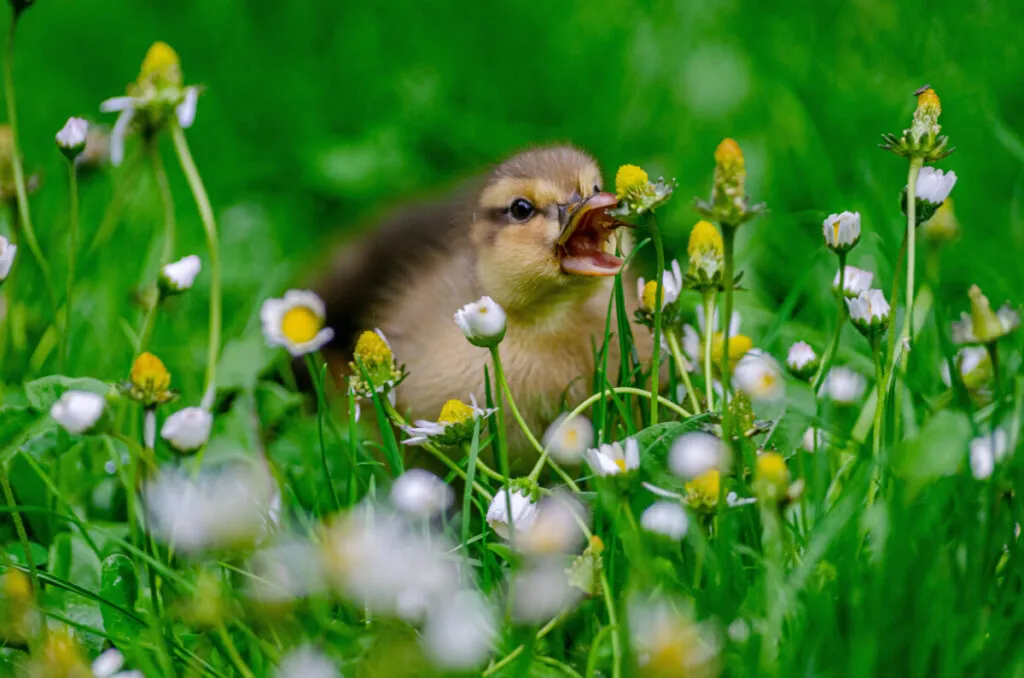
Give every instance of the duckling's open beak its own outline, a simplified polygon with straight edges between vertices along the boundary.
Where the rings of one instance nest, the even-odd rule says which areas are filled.
[[[614,230],[625,223],[607,214],[607,210],[617,204],[616,195],[605,192],[591,194],[587,199],[567,208],[564,213],[564,224],[555,246],[562,270],[565,274],[587,276],[614,276],[620,271],[624,262],[614,254],[611,236]]]

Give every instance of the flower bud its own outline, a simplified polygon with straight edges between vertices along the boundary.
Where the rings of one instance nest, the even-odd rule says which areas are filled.
[[[870,289],[860,293],[855,299],[845,298],[851,321],[862,334],[871,341],[885,332],[889,324],[890,312],[890,307],[882,291],[878,289]]]
[[[201,270],[202,265],[199,257],[195,255],[189,255],[177,261],[164,265],[161,269],[159,280],[161,291],[167,296],[179,294],[188,290],[193,286],[195,279]]]
[[[874,273],[851,266],[845,266],[842,274],[843,296],[849,298],[856,297],[862,292],[870,288]],[[833,291],[838,295],[840,291],[839,288],[841,276],[838,270],[833,281]]]
[[[692,287],[699,290],[722,287],[721,274],[724,268],[724,246],[722,237],[717,228],[707,220],[700,220],[694,227],[689,238],[688,247],[689,266],[688,277]]]
[[[174,398],[174,394],[170,390],[171,376],[162,361],[152,353],[144,352],[135,359],[132,366],[129,380],[124,389],[130,397],[147,408],[152,408],[168,402]]]
[[[624,216],[639,215],[653,210],[667,201],[671,196],[675,187],[675,181],[666,181],[661,177],[655,182],[651,181],[646,171],[635,165],[627,164],[619,167],[616,174],[616,196],[619,202],[618,206],[608,213],[614,216]]]
[[[621,201],[628,198],[642,196],[648,189],[650,181],[647,172],[638,166],[630,164],[619,166],[615,176],[616,197]]]
[[[560,463],[570,465],[578,465],[583,459],[584,455],[594,442],[594,434],[593,425],[587,417],[580,415],[567,419],[568,414],[562,414],[548,427],[543,439],[544,448],[550,451],[551,457]]]
[[[753,487],[759,498],[764,502],[775,503],[786,496],[789,483],[789,471],[784,458],[776,452],[765,452],[757,456],[755,468]]]
[[[200,407],[187,407],[169,416],[161,429],[161,436],[177,451],[183,453],[190,453],[196,451],[208,442],[211,432],[213,417],[208,411]]]
[[[838,254],[842,254],[851,250],[859,241],[861,234],[861,220],[859,212],[844,211],[843,213],[829,215],[823,222],[823,233],[826,244],[830,249]]]
[[[455,313],[454,318],[455,322],[463,332],[470,343],[478,347],[489,348],[497,346],[503,340],[506,330],[507,318],[503,309],[490,296],[485,296],[476,302],[468,304]]]
[[[917,91],[917,106],[912,119],[911,134],[915,142],[920,142],[924,137],[933,138],[938,135],[941,127],[938,123],[938,119],[941,113],[941,104],[938,96],[934,90],[927,86]]]
[[[73,162],[77,157],[85,148],[89,125],[87,121],[82,118],[76,117],[72,117],[67,120],[64,126],[56,135],[56,142],[58,147],[68,160]]]
[[[13,264],[17,250],[17,246],[12,243],[2,236],[0,236],[0,284],[4,281],[9,274]]]
[[[401,511],[411,516],[422,518],[432,518],[446,511],[455,498],[451,488],[440,478],[426,470],[414,468],[405,472],[394,481],[390,495],[392,503]]]
[[[825,378],[820,392],[837,404],[844,405],[849,405],[854,403],[863,395],[866,388],[866,380],[864,376],[849,368],[840,366],[831,369]]]
[[[64,393],[61,397],[51,408],[50,413],[54,420],[73,435],[81,435],[93,429],[104,412],[107,403],[103,396],[91,392],[71,390]]]
[[[954,342],[960,344],[987,344],[992,343],[1009,334],[1020,325],[1020,313],[1008,305],[1004,305],[998,312],[993,311],[989,301],[977,285],[972,285],[969,291],[969,295],[971,302],[971,315],[962,314],[960,321],[953,323],[952,333]]]
[[[811,346],[804,341],[798,341],[791,346],[788,353],[786,364],[791,373],[802,379],[806,379],[813,375],[819,364],[819,358]]]
[[[157,41],[151,45],[142,62],[138,79],[138,84],[149,83],[159,87],[175,87],[180,88],[183,84],[183,79],[180,59],[176,51],[165,42]]]
[[[760,350],[755,349],[746,353],[736,364],[733,379],[736,388],[744,393],[754,400],[763,402],[776,400],[783,396],[783,383],[780,370],[774,358]]]
[[[725,215],[730,214],[738,215],[744,211],[746,206],[745,183],[746,174],[744,154],[736,141],[730,138],[725,138],[716,149],[714,155],[716,165],[714,172],[712,195],[712,204]],[[727,223],[732,221],[726,218]]]
[[[684,509],[676,501],[658,501],[646,509],[641,516],[640,523],[641,528],[650,533],[662,536],[674,541],[679,541],[687,534],[689,520]]]
[[[535,500],[525,488],[513,487],[510,495],[503,489],[496,493],[487,511],[486,520],[489,526],[502,538],[508,540],[511,533],[509,525],[514,524],[517,535],[528,531],[536,518],[537,508]],[[509,511],[509,504],[511,508],[511,515]]]

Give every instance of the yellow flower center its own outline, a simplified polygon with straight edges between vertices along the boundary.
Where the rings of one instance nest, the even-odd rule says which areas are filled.
[[[684,485],[688,502],[697,509],[712,509],[717,503],[720,490],[720,472],[716,469],[711,469],[699,475]]]
[[[641,302],[643,310],[652,313],[655,311],[656,307],[657,283],[656,279],[646,283],[644,287]],[[664,299],[664,289],[661,293]]]
[[[835,242],[838,242],[839,236],[839,232],[841,224],[841,220],[837,220],[832,223],[833,233],[833,238]]]
[[[715,226],[706,220],[697,221],[691,233],[688,244],[688,253],[691,259],[697,258],[703,253],[709,250],[721,254],[724,250],[724,246],[721,234]]]
[[[623,458],[613,460],[613,462],[622,472],[626,472],[626,460]]]
[[[290,341],[297,344],[305,343],[314,339],[322,328],[320,317],[310,308],[303,306],[295,306],[284,313],[281,322],[281,333]]]
[[[474,415],[474,411],[472,407],[459,400],[452,399],[446,402],[442,408],[437,421],[440,424],[457,424],[465,422]]]
[[[148,352],[144,352],[137,357],[132,366],[130,374],[130,379],[133,385],[141,391],[153,394],[163,393],[170,387],[171,376],[162,361],[154,355]]]
[[[730,362],[735,363],[754,347],[751,339],[745,335],[739,334],[729,338],[729,352]],[[712,336],[711,352],[713,362],[717,364],[722,361],[724,354],[724,332],[718,331]]]
[[[9,602],[26,602],[31,600],[32,596],[32,591],[29,579],[25,574],[17,570],[10,570],[0,578],[0,589]]]
[[[61,630],[51,631],[43,649],[44,661],[48,675],[63,676],[76,676],[89,674],[82,652],[68,632]]]
[[[758,478],[773,484],[785,484],[788,480],[788,468],[784,458],[780,454],[773,452],[765,452],[757,457],[756,468],[756,473]]]
[[[767,392],[772,390],[775,384],[776,380],[774,373],[767,369],[760,377],[760,388],[762,392]]]
[[[174,49],[164,42],[158,41],[149,48],[141,65],[139,81],[151,80],[162,81],[167,84],[181,86],[182,79],[180,59]]]
[[[639,191],[646,190],[649,182],[649,176],[643,169],[635,165],[628,164],[620,166],[617,171],[615,180],[616,190],[616,196],[620,200]]]
[[[745,169],[745,161],[743,153],[740,147],[736,141],[730,138],[725,138],[716,149],[714,156],[716,163],[724,172],[728,173],[743,172]]]
[[[368,367],[372,365],[390,364],[393,359],[391,349],[380,335],[373,331],[364,331],[360,336],[357,342],[354,353],[356,357],[360,360]]]
[[[578,430],[574,428],[570,428],[563,434],[564,438],[564,444],[569,447],[577,445],[579,438],[579,434]]]

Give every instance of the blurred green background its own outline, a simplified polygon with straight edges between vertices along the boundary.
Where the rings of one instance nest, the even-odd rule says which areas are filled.
[[[954,192],[964,237],[944,252],[943,289],[955,311],[966,307],[966,287],[977,281],[996,303],[1019,298],[1024,232],[1021,204],[1024,151],[1022,5],[1014,0],[969,3],[869,0],[812,4],[735,2],[426,3],[151,2],[38,0],[19,25],[15,68],[26,166],[41,173],[44,184],[32,200],[37,231],[62,283],[67,227],[64,162],[53,146],[53,135],[71,114],[112,125],[96,108],[102,99],[124,93],[151,42],[164,39],[180,53],[187,83],[206,86],[189,139],[220,221],[225,266],[227,339],[254,333],[261,299],[309,277],[330,241],[401,201],[440,191],[519,148],[550,141],[570,141],[596,154],[610,182],[617,164],[631,162],[679,180],[678,196],[661,217],[672,248],[681,253],[696,215],[690,197],[709,193],[713,149],[723,136],[734,136],[746,151],[752,196],[767,203],[772,213],[742,230],[741,259],[749,292],[740,301],[758,334],[799,280],[806,284],[794,313],[811,338],[822,344],[835,310],[827,288],[835,263],[822,252],[820,222],[830,211],[860,210],[866,235],[850,262],[877,270],[876,284],[887,290],[904,220],[897,205],[907,163],[878,149],[880,134],[908,126],[917,87],[929,82],[943,98],[942,125],[958,151],[941,164],[961,177]],[[162,219],[146,166],[141,171],[101,173],[83,181],[83,242],[97,229],[118,180],[127,182],[129,199],[114,240],[82,263],[71,372],[111,379],[126,374],[132,352],[127,330],[140,324],[133,295],[153,278]],[[206,280],[201,276],[196,292],[171,302],[158,327],[153,349],[165,357],[186,395],[198,395],[206,331]],[[21,356],[27,359],[50,319],[43,291],[25,250],[17,303],[24,307]],[[165,140],[181,235],[177,255],[206,252],[194,204]],[[2,370],[8,379],[50,371],[9,356]]]

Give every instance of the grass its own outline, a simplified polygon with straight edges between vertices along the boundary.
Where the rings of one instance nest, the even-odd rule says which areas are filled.
[[[943,383],[939,365],[953,361],[951,322],[970,307],[966,288],[978,283],[995,305],[1019,301],[1021,143],[1013,5],[998,2],[965,14],[922,3],[763,11],[744,5],[643,9],[605,1],[567,9],[559,21],[542,2],[513,8],[388,6],[259,8],[231,0],[182,12],[103,1],[103,8],[36,3],[19,21],[13,69],[26,174],[39,186],[17,210],[12,167],[0,169],[0,233],[20,243],[14,270],[4,283],[0,372],[0,675],[63,675],[112,646],[146,676],[265,676],[294,664],[296,648],[312,645],[345,675],[446,675],[428,651],[436,640],[451,661],[491,624],[495,634],[465,675],[528,676],[678,675],[681,656],[693,675],[1016,675],[1022,672],[1020,500],[1021,332],[993,342],[994,372]],[[484,521],[491,498],[509,483],[557,507],[568,483],[551,470],[537,488],[486,466],[518,418],[505,410],[464,429],[464,467],[449,474],[456,510],[430,521],[394,522],[388,509],[390,487],[402,468],[397,415],[384,397],[362,400],[362,425],[349,424],[355,400],[325,388],[321,361],[308,356],[317,394],[298,392],[286,352],[266,346],[259,322],[260,304],[298,281],[328,242],[398,199],[441,189],[518,146],[570,137],[612,167],[629,161],[678,180],[675,198],[657,210],[660,240],[642,249],[635,263],[651,275],[654,244],[682,257],[696,215],[689,198],[711,193],[714,146],[734,135],[746,153],[746,190],[770,212],[736,229],[735,270],[744,274],[733,300],[755,345],[782,361],[794,340],[811,342],[820,355],[836,337],[836,362],[867,376],[865,393],[848,406],[818,397],[805,381],[787,374],[784,396],[729,415],[677,396],[681,375],[674,363],[656,416],[650,407],[650,365],[627,362],[619,371],[599,360],[588,414],[604,443],[636,439],[641,467],[622,476],[597,477],[587,464],[566,469],[588,517],[568,555],[539,557],[524,536],[507,544]],[[78,195],[69,194],[66,161],[50,144],[69,113],[100,121],[98,101],[122,92],[150,41],[160,38],[180,49],[187,83],[205,84],[194,128],[165,127],[151,150],[134,141],[123,166],[78,173]],[[960,175],[954,194],[963,233],[953,245],[917,244],[914,349],[901,356],[908,261],[899,246],[907,225],[898,203],[909,162],[878,150],[879,133],[908,127],[915,104],[910,93],[928,80],[943,98],[942,126],[959,150],[939,165]],[[844,318],[829,286],[838,261],[821,243],[821,219],[844,209],[860,211],[864,232],[848,263],[870,270],[894,309],[887,333],[878,343],[881,390],[871,347]],[[195,456],[177,457],[159,435],[149,444],[143,407],[115,391],[144,348],[166,363],[179,400],[156,409],[158,424],[183,405],[209,405],[214,421],[210,440]],[[730,438],[733,464],[712,493],[672,473],[672,447],[698,428]],[[446,578],[457,563],[459,583],[484,594],[486,606],[453,595],[424,622],[397,604],[393,590],[420,591],[422,574]],[[69,389],[109,395],[103,430],[74,436],[55,424],[49,409]],[[176,506],[184,524],[145,518],[141,502],[155,500],[155,466],[206,482]],[[643,482],[679,496],[689,524],[685,537],[674,541],[641,530],[642,514],[658,498]],[[152,303],[159,264],[195,252],[205,266],[191,291]],[[970,448],[1000,428],[1008,433],[1010,452],[986,480],[972,476]],[[647,321],[671,335],[695,322],[700,293],[689,291]],[[597,356],[613,341],[631,354],[631,333],[648,331],[617,296],[620,322],[594,341]],[[281,491],[270,537],[249,520],[225,528],[239,503],[270,519],[267,469]],[[25,216],[31,216],[49,276],[25,243]],[[783,455],[786,479],[759,458],[761,448]],[[828,432],[813,453],[801,445],[809,425]],[[691,380],[699,392],[708,384],[702,354]],[[75,254],[73,304],[65,304],[70,255]],[[89,57],[68,62],[55,39]],[[245,482],[206,474],[242,468]],[[730,490],[757,503],[727,507]],[[576,595],[564,612],[555,603],[566,590]],[[67,234],[79,217],[78,244]]]

